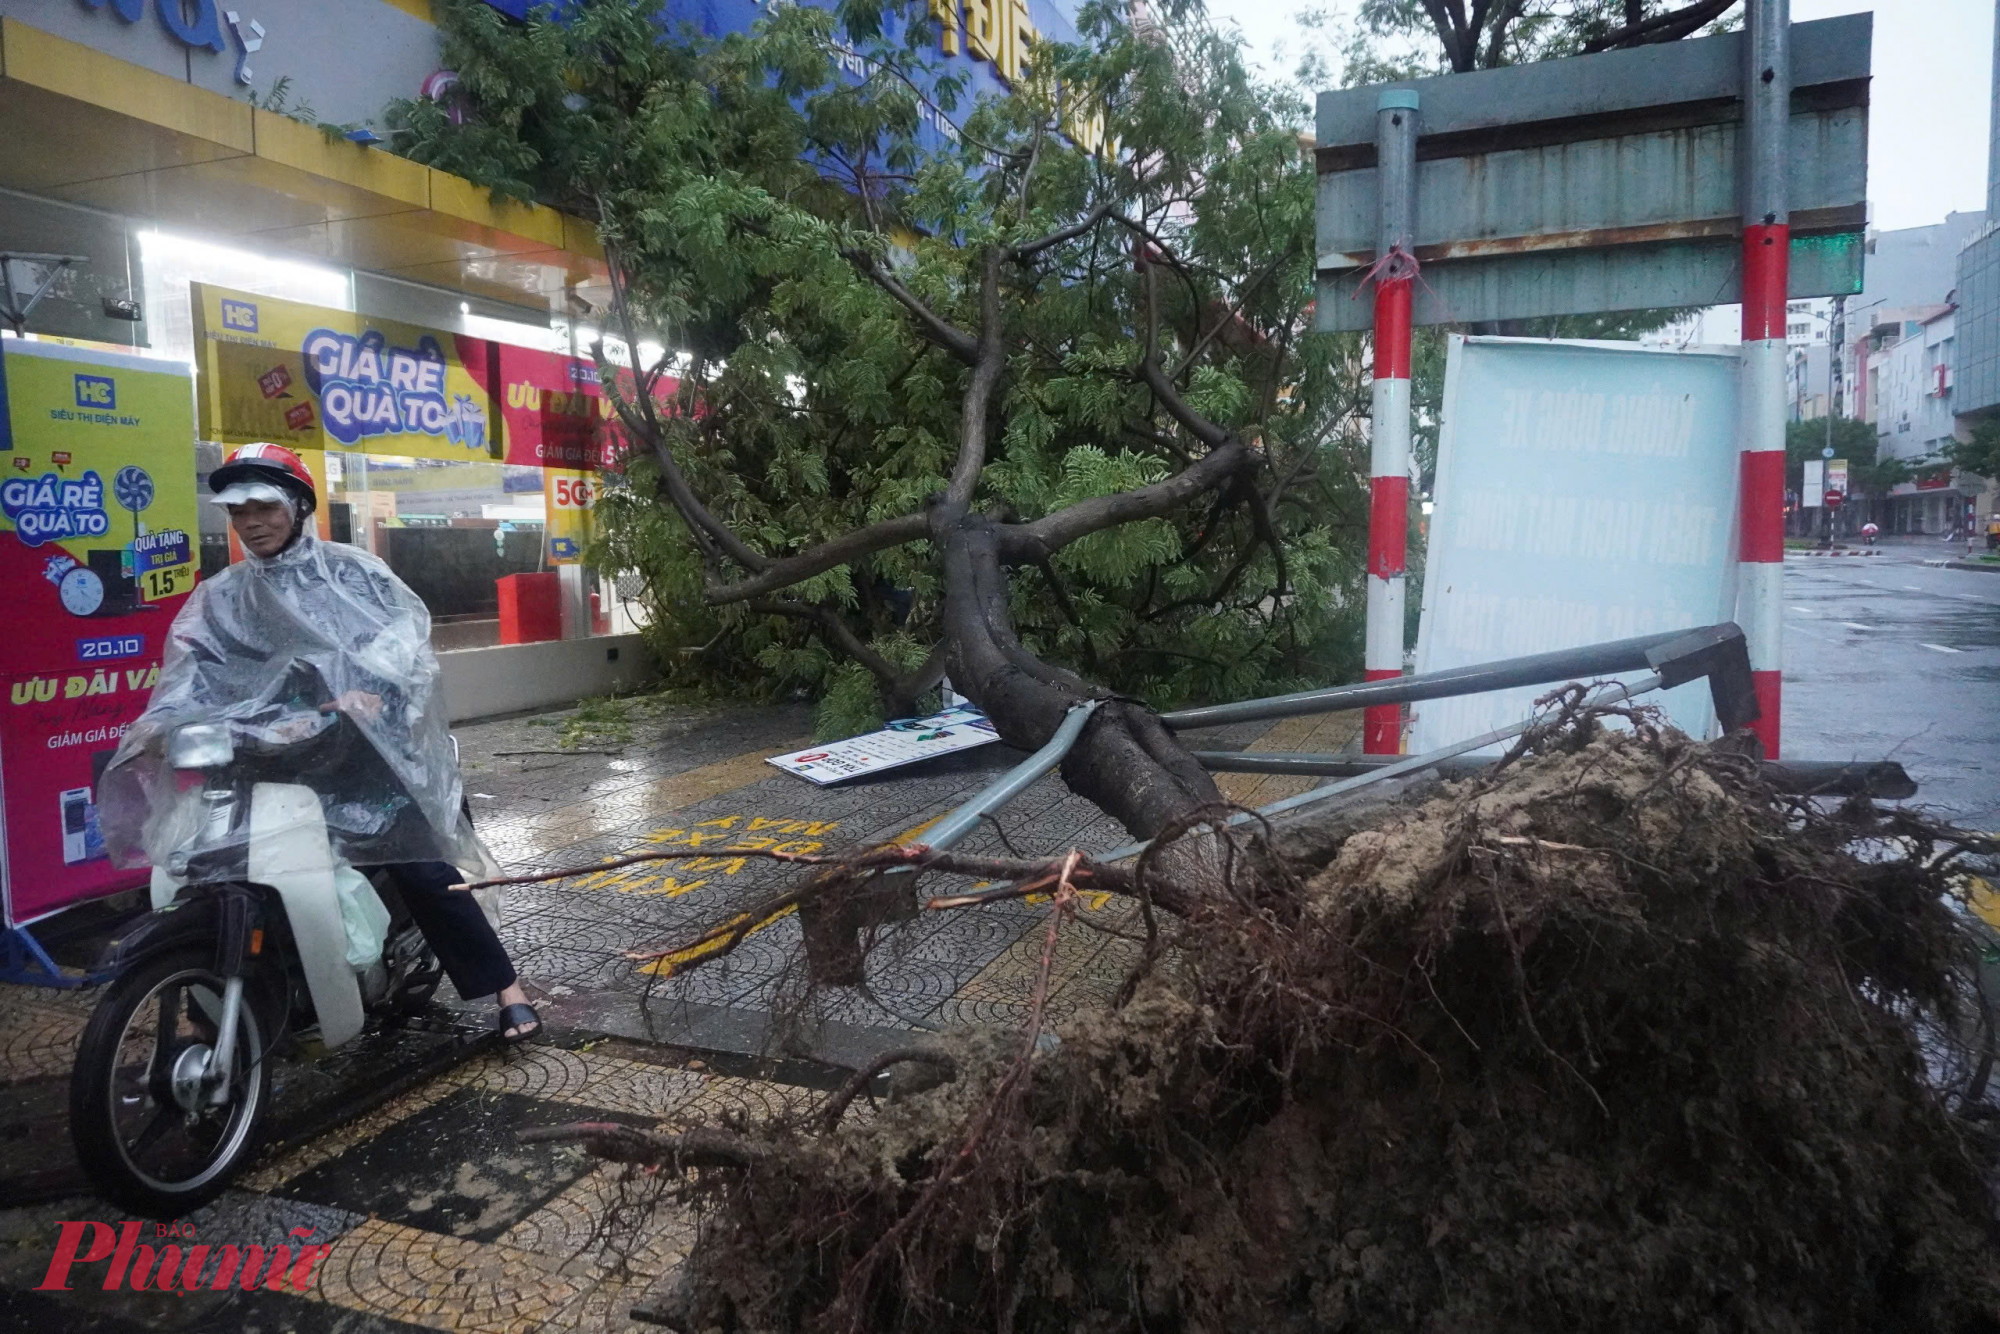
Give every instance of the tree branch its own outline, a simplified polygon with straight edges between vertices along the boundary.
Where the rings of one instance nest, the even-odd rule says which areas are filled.
[[[979,340],[941,318],[885,268],[870,252],[856,248],[845,248],[842,253],[863,275],[872,281],[911,313],[928,339],[967,365],[975,365],[979,356]]]
[[[1018,263],[1026,263],[1044,251],[1083,235],[1103,221],[1111,212],[1110,204],[1101,204],[1091,210],[1078,222],[1030,242],[1009,248],[1008,257]]]
[[[787,600],[766,599],[751,603],[750,610],[761,613],[788,616],[811,621],[844,653],[875,675],[887,687],[893,688],[901,678],[899,670],[859,638],[834,611],[823,606]]]
[[[717,549],[748,570],[760,571],[770,563],[706,508],[692,490],[674,458],[648,392],[641,395],[637,410],[618,389],[615,368],[610,367],[604,354],[602,338],[592,344],[592,356],[606,394],[627,430],[650,445],[670,500],[692,532],[706,534],[712,541],[696,540],[707,556]],[[607,246],[607,269],[610,276],[614,309],[626,336],[628,353],[636,359],[637,345],[622,277],[622,261],[615,247]],[[643,386],[635,370],[635,389]]]
[[[1502,0],[1492,16],[1484,63],[1487,68],[1495,68],[1500,65],[1505,51],[1506,36],[1509,28],[1519,16],[1525,0]]]
[[[1197,439],[1214,450],[1234,438],[1231,434],[1193,409],[1184,399],[1153,357],[1149,357],[1141,363],[1140,374],[1165,410]]]
[[[1042,558],[1092,533],[1138,520],[1164,515],[1211,489],[1224,484],[1244,468],[1254,465],[1258,456],[1234,436],[1224,435],[1220,444],[1200,460],[1172,477],[1136,490],[1084,500],[1028,524],[1001,530],[1012,555],[1028,559]]]
[[[986,460],[987,419],[990,402],[1005,365],[1005,350],[999,294],[999,274],[1004,252],[994,249],[988,251],[982,264],[980,332],[971,380],[966,389],[962,403],[960,449],[946,496],[947,517],[955,521],[968,509]]]
[[[925,514],[917,513],[878,522],[846,533],[802,553],[766,562],[754,577],[730,584],[709,583],[703,594],[710,605],[724,605],[770,594],[869,554],[899,546],[928,536],[928,522]]]
[[[1170,378],[1177,381],[1192,368],[1200,354],[1233,321],[1237,319],[1255,291],[1284,264],[1294,258],[1286,254],[1280,254],[1258,271],[1241,290],[1237,300],[1219,320],[1197,340]]]
[[[1584,53],[1599,52],[1626,46],[1677,40],[1722,16],[1735,4],[1737,0],[1698,0],[1683,9],[1662,14],[1635,24],[1628,24],[1587,42],[1583,48]]]
[[[892,717],[908,716],[916,712],[916,702],[919,697],[940,683],[946,672],[946,645],[942,641],[933,647],[926,659],[919,667],[899,679],[889,689],[886,702]]]
[[[1423,8],[1430,19],[1444,49],[1448,60],[1455,72],[1469,72],[1472,63],[1466,57],[1461,35],[1451,16],[1446,10],[1443,0],[1422,0]]]

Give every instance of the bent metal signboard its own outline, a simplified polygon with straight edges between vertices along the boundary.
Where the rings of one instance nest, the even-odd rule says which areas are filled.
[[[1530,654],[1728,621],[1734,611],[1739,453],[1736,441],[1738,370],[1734,349],[1654,350],[1621,343],[1454,336],[1450,339],[1416,663],[1421,674]],[[1434,750],[1524,720],[1551,687],[1546,684],[1424,702],[1412,707],[1412,752]],[[1702,739],[1714,724],[1706,683],[1696,681],[1641,700],[1662,706],[1669,722]]]

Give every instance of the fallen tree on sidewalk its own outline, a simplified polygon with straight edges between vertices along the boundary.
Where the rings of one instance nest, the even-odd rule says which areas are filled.
[[[599,361],[632,453],[630,483],[602,500],[601,562],[643,574],[662,661],[716,683],[782,677],[820,698],[823,732],[839,735],[916,711],[946,674],[1013,746],[1036,749],[1081,701],[1102,702],[1061,770],[1066,783],[1144,838],[1221,799],[1214,782],[1148,706],[1251,695],[1358,676],[1369,382],[1360,339],[1309,337],[1315,276],[1312,161],[1298,134],[1304,103],[1255,79],[1234,42],[1180,2],[1141,24],[1116,6],[1087,5],[1076,46],[1042,39],[1006,97],[963,107],[951,72],[932,70],[942,33],[921,5],[774,6],[753,32],[710,41],[662,33],[658,0],[592,0],[565,8],[562,21],[513,26],[474,0],[453,0],[444,26],[456,102],[405,105],[397,145],[427,162],[596,221],[610,268],[611,302],[589,322],[653,352],[630,368]]]
[[[1075,852],[1038,865],[1052,897],[1025,1031],[973,1031],[927,1039],[876,1063],[895,1072],[889,1100],[860,1111],[867,1070],[828,1103],[779,1124],[724,1123],[670,1135],[588,1124],[533,1133],[582,1141],[697,1206],[699,1235],[661,1316],[683,1330],[1990,1330],[2000,1327],[2000,1229],[1995,1225],[1991,1017],[1972,982],[1980,963],[1949,896],[1975,840],[1858,798],[1829,813],[1770,791],[1746,756],[1657,729],[1645,711],[1625,711],[1633,730],[1607,733],[1588,715],[1533,732],[1511,764],[1383,808],[1233,837],[1169,834],[1185,854],[1128,869],[1115,887],[1146,908],[1134,969],[1113,1004],[1053,1020],[1046,1011],[1052,964],[1082,879],[1113,881]],[[798,893],[864,902],[886,865],[860,869],[879,849],[815,870]],[[1154,866],[1173,871],[1172,901],[1147,885]],[[897,849],[905,875],[922,850]]]

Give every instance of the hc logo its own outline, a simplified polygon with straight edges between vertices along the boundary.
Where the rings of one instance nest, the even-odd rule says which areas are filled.
[[[74,378],[74,392],[76,405],[81,408],[97,410],[114,410],[116,406],[115,384],[113,379],[107,376],[77,374]]]
[[[254,303],[228,300],[222,300],[221,305],[221,318],[225,328],[241,332],[254,333],[259,331],[258,308]]]

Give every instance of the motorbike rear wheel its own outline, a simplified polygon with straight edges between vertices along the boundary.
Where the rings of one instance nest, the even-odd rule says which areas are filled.
[[[217,1040],[225,983],[215,966],[213,946],[191,944],[148,958],[118,978],[97,1006],[82,1036],[70,1085],[70,1128],[79,1158],[93,1185],[109,1200],[153,1218],[177,1218],[218,1195],[256,1150],[270,1098],[271,1068],[266,1051],[281,1025],[262,987],[245,985],[226,1099],[219,1106],[201,1091],[199,1075]]]

